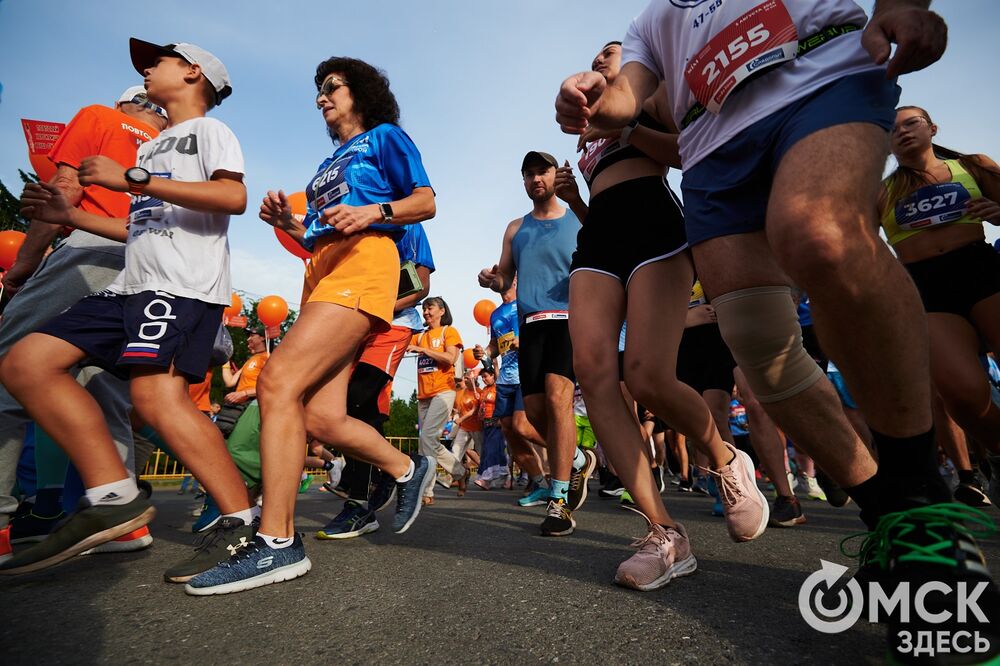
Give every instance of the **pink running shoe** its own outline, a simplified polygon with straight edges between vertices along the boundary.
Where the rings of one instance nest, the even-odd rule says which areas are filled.
[[[756,485],[753,462],[747,454],[726,443],[727,448],[735,454],[730,464],[718,470],[707,470],[715,479],[727,523],[727,529],[733,541],[744,542],[754,540],[763,533],[769,521],[769,506],[766,498]]]
[[[638,547],[638,552],[619,565],[615,578],[615,584],[642,591],[654,590],[664,586],[674,578],[694,573],[697,568],[697,562],[691,551],[686,531],[679,522],[675,528],[665,528],[657,524],[650,524],[646,535],[631,544]]]

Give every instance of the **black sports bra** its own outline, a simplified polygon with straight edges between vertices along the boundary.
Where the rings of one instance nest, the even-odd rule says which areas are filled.
[[[583,155],[578,162],[578,166],[589,187],[599,174],[611,165],[624,160],[640,157],[648,157],[639,148],[618,140],[602,138],[587,145]],[[668,128],[660,123],[645,111],[641,111],[637,119],[639,125],[661,132],[669,132]]]

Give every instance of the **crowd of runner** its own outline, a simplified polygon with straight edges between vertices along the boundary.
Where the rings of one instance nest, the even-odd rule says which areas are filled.
[[[16,294],[5,308],[0,335],[0,575],[36,572],[83,553],[137,550],[151,545],[149,485],[136,480],[154,446],[180,460],[207,495],[192,530],[201,533],[195,550],[163,575],[195,596],[237,592],[305,575],[312,565],[295,524],[296,496],[309,484],[304,467],[326,470],[325,489],[345,500],[315,538],[341,540],[380,530],[378,514],[392,505],[392,531],[405,533],[434,501],[435,483],[456,493],[509,490],[520,508],[544,507],[542,536],[571,536],[597,476],[600,498],[619,502],[643,518],[646,532],[613,575],[619,585],[648,592],[697,570],[697,545],[670,512],[668,488],[706,494],[734,543],[760,539],[767,528],[806,524],[801,498],[856,505],[869,536],[861,548],[858,578],[891,586],[932,580],[981,586],[978,602],[987,617],[1000,618],[1000,597],[975,538],[994,529],[983,509],[1000,500],[1000,394],[994,354],[1000,350],[1000,254],[985,241],[984,224],[1000,225],[1000,167],[985,155],[957,153],[934,142],[939,128],[920,106],[899,106],[898,76],[931,65],[945,51],[945,23],[919,2],[878,0],[870,18],[853,2],[653,2],[631,22],[623,39],[600,45],[591,64],[559,86],[555,109],[561,130],[579,136],[577,168],[543,150],[528,150],[519,166],[531,210],[508,223],[478,285],[503,299],[490,316],[488,345],[465,345],[445,299],[430,296],[434,259],[422,224],[435,215],[435,193],[384,73],[357,58],[333,57],[315,68],[316,103],[334,147],[305,188],[308,214],[298,217],[281,189],[264,194],[258,216],[309,250],[300,315],[271,352],[260,329],[247,330],[250,360],[236,369],[222,315],[231,298],[227,224],[248,207],[242,151],[229,127],[205,115],[233,92],[225,66],[212,53],[193,45],[130,41],[131,59],[144,85],[126,90],[112,109],[91,105],[77,113],[48,157],[59,168],[53,181],[27,186],[21,200],[30,233],[3,285]],[[383,437],[394,376],[407,353],[417,356],[419,452],[407,456]],[[228,391],[221,407],[207,400],[213,369],[220,368]],[[1000,648],[1000,635],[988,620],[966,624]],[[666,181],[668,168],[682,170],[683,205]],[[908,656],[890,619],[890,651]],[[45,250],[65,226],[75,228],[49,256]],[[883,178],[890,152],[896,167]]]

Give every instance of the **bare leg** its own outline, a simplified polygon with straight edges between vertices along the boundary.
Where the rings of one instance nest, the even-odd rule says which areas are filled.
[[[736,367],[734,374],[737,388],[746,410],[750,434],[750,442],[765,472],[771,480],[779,496],[789,497],[793,495],[785,471],[783,438],[781,437],[777,427],[754,395],[740,369]]]

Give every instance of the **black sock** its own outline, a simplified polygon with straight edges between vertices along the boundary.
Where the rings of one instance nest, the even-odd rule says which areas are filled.
[[[974,470],[957,470],[958,478],[960,484],[973,485],[976,480],[976,475]]]
[[[878,475],[874,475],[867,480],[853,487],[842,488],[861,509],[861,517],[869,529],[873,529],[882,512],[879,510],[880,504],[880,492],[881,486]]]
[[[942,502],[950,502],[952,498],[951,492],[938,471],[936,463],[936,447],[933,428],[926,432],[915,436],[900,438],[891,437],[872,430],[873,440],[879,459],[879,464],[877,476],[883,485],[881,499],[882,513],[904,510],[918,506]]]

